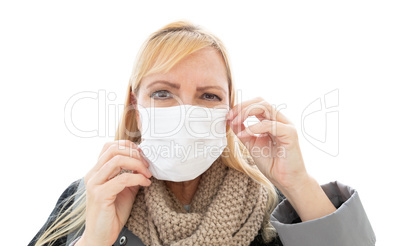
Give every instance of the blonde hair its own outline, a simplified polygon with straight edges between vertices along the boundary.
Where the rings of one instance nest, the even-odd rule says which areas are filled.
[[[141,47],[136,59],[127,90],[124,110],[116,133],[115,140],[130,140],[138,144],[141,139],[136,119],[136,111],[134,106],[131,102],[131,92],[137,93],[141,82],[142,78],[154,73],[163,73],[167,72],[177,63],[186,56],[203,48],[208,47],[212,47],[218,51],[222,56],[226,64],[227,76],[229,91],[229,105],[231,109],[234,105],[235,101],[235,90],[233,84],[228,54],[221,40],[211,33],[195,25],[188,21],[177,21],[167,25],[155,32],[151,34]],[[278,202],[278,195],[273,184],[262,174],[254,164],[249,152],[243,144],[237,138],[231,129],[227,126],[227,147],[221,157],[224,164],[241,172],[244,173],[260,184],[267,190],[269,197],[266,208],[266,213],[262,227],[262,233],[263,239],[267,242],[276,235],[276,231],[270,222],[269,217]],[[76,237],[79,231],[84,229],[85,223],[85,218],[86,200],[85,187],[82,187],[64,201],[63,206],[56,219],[44,232],[37,241],[35,246],[43,245],[47,243],[53,244],[54,241],[61,237],[65,236],[76,230]],[[72,205],[66,209],[67,204],[73,201]],[[77,195],[79,199],[73,199]]]

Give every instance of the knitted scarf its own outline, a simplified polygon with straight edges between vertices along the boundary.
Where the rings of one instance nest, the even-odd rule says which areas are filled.
[[[207,171],[201,175],[200,182],[191,202],[190,211],[186,211],[184,207],[162,180],[151,177],[152,184],[147,187],[141,187],[137,194],[130,216],[125,226],[141,239],[145,245],[237,245],[248,245],[253,241],[262,225],[264,217],[268,195],[267,191],[262,186],[246,175],[234,169],[227,167],[219,157]]]

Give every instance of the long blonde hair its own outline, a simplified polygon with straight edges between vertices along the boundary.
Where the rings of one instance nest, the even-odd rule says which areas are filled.
[[[235,90],[232,79],[228,54],[221,40],[211,33],[195,25],[188,21],[176,21],[167,25],[150,35],[148,39],[144,42],[137,56],[127,90],[124,110],[116,133],[115,140],[130,140],[138,144],[141,139],[136,119],[136,112],[131,101],[131,92],[137,93],[142,78],[153,73],[163,73],[167,72],[177,63],[186,56],[196,51],[206,47],[213,47],[221,54],[224,59],[226,65],[229,90],[229,105],[231,109],[235,103]],[[278,202],[278,195],[273,184],[262,174],[254,164],[252,159],[247,149],[237,138],[231,129],[227,126],[227,146],[224,153],[221,156],[224,164],[241,172],[244,173],[260,184],[268,191],[269,197],[267,204],[265,218],[262,227],[262,235],[264,240],[268,241],[277,234],[269,219],[270,215]],[[84,228],[85,224],[86,195],[84,186],[82,187],[63,202],[63,207],[55,220],[42,234],[37,241],[36,246],[47,244],[52,245],[54,241],[61,237],[65,236],[74,231],[78,232]],[[72,203],[71,207],[65,207],[68,203]],[[73,199],[77,195],[78,199]]]

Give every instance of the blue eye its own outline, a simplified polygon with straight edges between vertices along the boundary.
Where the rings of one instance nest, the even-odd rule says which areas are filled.
[[[216,95],[211,93],[205,93],[202,95],[203,99],[210,100],[210,101],[215,100],[221,101],[222,99]]]
[[[164,100],[165,99],[170,98],[172,97],[169,91],[165,90],[158,90],[160,91],[156,91],[151,94],[150,97],[156,99],[160,99]]]

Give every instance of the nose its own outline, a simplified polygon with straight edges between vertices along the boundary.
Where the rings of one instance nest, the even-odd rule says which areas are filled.
[[[180,104],[185,105],[196,105],[196,103],[194,97],[194,96],[189,93],[183,93],[180,98],[181,102],[179,102]]]
[[[196,97],[196,92],[193,84],[187,83],[189,84],[182,84],[179,92],[176,99],[178,105],[195,105],[197,104]]]

